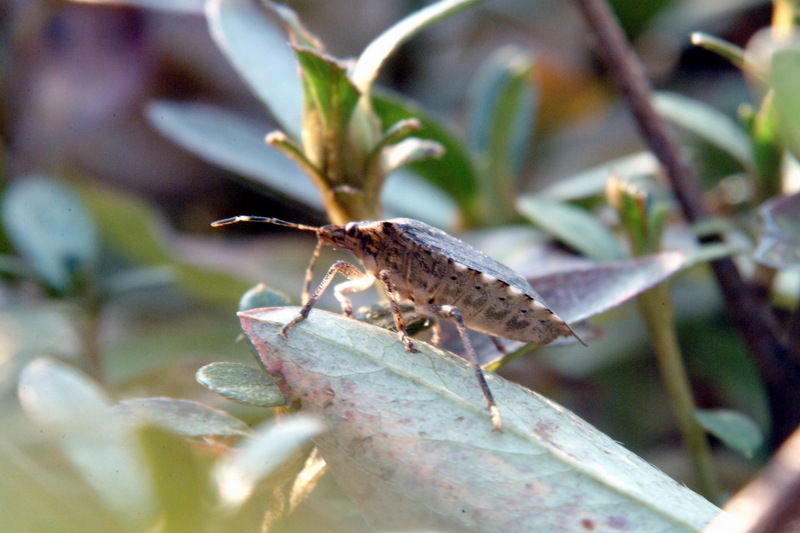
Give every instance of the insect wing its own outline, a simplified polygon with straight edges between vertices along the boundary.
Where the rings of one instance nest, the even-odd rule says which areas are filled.
[[[405,218],[399,218],[385,221],[394,225],[400,233],[404,235],[415,243],[480,273],[492,276],[508,284],[540,302],[544,299],[538,294],[524,278],[512,269],[498,262],[466,243],[438,229],[419,221]]]

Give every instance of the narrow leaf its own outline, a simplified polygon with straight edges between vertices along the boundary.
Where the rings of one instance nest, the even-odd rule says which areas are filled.
[[[403,140],[395,144],[384,149],[384,153],[386,169],[390,172],[413,163],[433,158],[438,158],[442,156],[444,152],[444,148],[437,142],[412,137]]]
[[[668,278],[680,270],[684,263],[685,258],[683,252],[664,252],[648,256],[547,275],[529,281],[559,316],[569,323],[584,320],[619,305]]]
[[[439,160],[430,158],[421,163],[413,163],[408,167],[402,167],[391,173],[383,186],[381,197],[388,219],[400,215],[423,221],[435,227],[450,227],[459,219],[457,206],[452,199],[445,191],[432,185],[429,181],[422,179],[419,175],[408,169],[420,164],[435,163]]]
[[[535,118],[537,94],[532,81],[533,61],[526,53],[515,48],[507,47],[499,50],[483,65],[477,75],[470,97],[471,111],[470,144],[475,153],[486,161],[487,175],[498,180],[498,172],[507,180],[513,180],[511,184],[504,184],[512,189],[520,172],[524,157],[529,147]]]
[[[261,282],[242,295],[239,303],[238,310],[243,311],[251,309],[266,307],[275,307],[289,305],[292,300],[284,294],[268,287]]]
[[[708,432],[718,438],[729,447],[748,458],[752,458],[764,443],[764,435],[760,428],[753,420],[739,412],[725,409],[716,409],[714,410],[696,410],[696,416],[698,421]]]
[[[275,379],[264,371],[238,363],[230,362],[219,362],[206,365],[199,369],[196,374],[197,381],[207,388],[231,400],[241,404],[262,407],[274,407],[286,405],[286,400],[279,388]]]
[[[599,220],[583,209],[569,204],[552,201],[533,195],[520,197],[517,201],[517,207],[520,213],[535,224],[569,246],[591,258],[602,261],[623,260],[627,255],[619,241]]]
[[[213,496],[208,487],[209,468],[193,451],[191,441],[159,428],[145,427],[142,431],[142,446],[154,476],[154,485],[158,495],[159,517],[158,526],[160,531],[175,533],[195,533],[208,531],[208,524],[212,522],[214,507],[207,504]]]
[[[225,110],[202,104],[185,104],[157,101],[149,104],[146,110],[147,119],[164,135],[207,161],[237,173],[265,186],[270,190],[321,211],[323,207],[319,193],[298,166],[279,151],[265,144],[266,125],[262,126]]]
[[[296,139],[300,138],[302,91],[296,58],[289,45],[287,36],[280,24],[270,16],[267,10],[250,0],[209,0],[206,5],[206,17],[212,37],[233,66],[250,88],[265,104],[284,130]]]
[[[479,2],[481,0],[440,0],[413,13],[395,24],[370,43],[364,50],[357,61],[353,71],[353,79],[357,87],[364,93],[369,93],[381,67],[385,60],[405,42],[426,28]]]
[[[655,175],[658,171],[659,163],[650,151],[642,151],[615,159],[603,164],[561,179],[553,184],[537,192],[537,196],[554,200],[567,201],[582,199],[603,194],[610,176],[615,175],[623,179],[630,177]]]
[[[726,152],[736,160],[746,169],[751,169],[755,166],[752,143],[744,130],[735,123],[732,119],[708,105],[697,100],[673,93],[659,92],[654,97],[653,104],[658,112],[666,118],[674,123]]]
[[[97,235],[94,223],[78,196],[61,184],[49,178],[39,175],[22,177],[8,186],[2,200],[2,220],[7,236],[17,250],[27,261],[35,272],[47,285],[60,292],[67,292],[74,288],[81,277],[94,267],[98,251]]]
[[[434,529],[464,531],[553,531],[616,527],[633,531],[699,531],[718,511],[713,505],[672,480],[571,413],[536,394],[491,374],[487,378],[504,418],[503,432],[494,431],[472,368],[461,359],[417,341],[418,353],[408,353],[393,333],[316,309],[284,337],[277,334],[282,326],[297,315],[297,307],[240,313],[244,330],[258,348],[266,366],[283,377],[291,403],[298,402],[304,412],[324,420],[330,431],[313,438],[339,485],[354,499],[374,529]]]
[[[219,462],[215,470],[215,475],[220,495],[225,503],[232,506],[238,506],[249,498],[256,485],[278,468],[312,438],[321,433],[326,428],[321,422],[313,418],[300,415],[265,424],[258,428],[254,437],[246,441],[228,457]]]
[[[693,32],[690,37],[692,44],[698,46],[715,53],[727,60],[733,65],[740,69],[744,69],[746,65],[745,54],[743,49],[724,40],[702,32]]]
[[[133,524],[148,518],[152,503],[147,472],[132,428],[123,424],[112,412],[110,401],[96,383],[74,368],[49,358],[40,358],[29,364],[20,375],[18,391],[20,401],[27,414],[44,430],[58,436],[57,442],[85,481],[117,516]]]
[[[759,210],[764,221],[764,225],[757,249],[754,254],[757,261],[776,269],[783,270],[800,266],[800,192],[790,196],[774,199],[764,204]]]
[[[129,423],[141,425],[150,424],[174,433],[191,437],[216,436],[239,436],[249,434],[250,430],[248,425],[226,413],[194,401],[179,399],[159,397],[133,399],[123,401],[114,407],[114,412]]]
[[[443,146],[445,151],[442,157],[437,159],[430,159],[412,165],[408,168],[455,200],[465,220],[474,220],[479,218],[479,212],[477,208],[479,201],[479,194],[477,174],[463,141],[454,135],[449,129],[413,103],[399,96],[381,93],[373,96],[373,107],[381,120],[383,128],[387,129],[404,119],[417,119],[423,128],[414,133],[417,137],[434,141]]]
[[[91,4],[122,5],[140,8],[157,10],[174,13],[196,15],[203,13],[206,0],[73,0],[73,2]]]
[[[238,301],[237,295],[241,294],[249,288],[248,284],[225,274],[188,263],[178,256],[173,255],[175,247],[168,238],[169,230],[157,211],[140,200],[100,186],[89,186],[82,191],[84,199],[90,207],[104,239],[116,247],[124,256],[139,262],[158,265],[167,264],[181,288],[194,297],[218,305],[222,303],[235,307]]]
[[[800,51],[794,49],[781,51],[774,54],[771,66],[771,79],[775,93],[775,104],[779,122],[784,141],[789,150],[796,158],[800,158],[800,95],[797,90],[800,85]]]
[[[303,48],[297,48],[295,51],[300,64],[307,89],[322,117],[324,126],[331,134],[343,139],[346,134],[350,118],[360,97],[360,93],[348,78],[346,67],[331,57],[313,49]]]

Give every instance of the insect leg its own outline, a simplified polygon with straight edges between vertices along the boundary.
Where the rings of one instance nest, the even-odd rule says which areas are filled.
[[[339,284],[334,287],[334,293],[342,308],[343,314],[348,317],[353,317],[352,305],[347,295],[356,292],[364,291],[373,285],[375,278],[371,275],[362,273],[360,270],[356,269],[361,275],[361,277],[353,278],[348,274],[351,279],[350,281]]]
[[[408,352],[417,352],[407,332],[405,320],[402,315],[400,308],[396,291],[393,283],[390,278],[391,275],[389,270],[381,270],[378,274],[378,279],[382,282],[385,287],[392,311],[400,339]]]
[[[429,305],[425,308],[438,313],[436,314],[442,318],[454,320],[459,333],[466,350],[467,357],[473,368],[484,396],[491,415],[492,423],[494,430],[498,431],[502,431],[502,420],[499,409],[496,404],[471,342],[469,339],[466,326],[465,326],[461,312],[455,307],[450,305]]]
[[[344,261],[336,261],[329,269],[317,288],[304,305],[297,317],[289,322],[280,330],[280,334],[285,336],[289,330],[301,321],[306,319],[311,310],[330,283],[337,272],[341,272],[350,279],[355,280],[369,276],[353,265]]]
[[[441,341],[442,333],[442,327],[440,321],[430,318],[433,324],[432,329],[432,334],[428,343],[434,346],[438,347]]]
[[[313,277],[313,268],[320,254],[323,245],[321,240],[318,239],[316,246],[306,271],[306,273],[302,295],[302,302],[304,306],[310,300],[310,288]]]
[[[504,356],[508,354],[508,352],[505,347],[502,343],[497,337],[490,335],[488,335],[491,340],[498,351],[498,352]]]

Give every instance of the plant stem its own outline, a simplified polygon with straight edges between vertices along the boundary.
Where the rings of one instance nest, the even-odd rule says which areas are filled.
[[[575,0],[596,37],[611,76],[618,84],[629,104],[642,137],[662,164],[686,219],[692,224],[708,217],[702,202],[702,195],[690,168],[681,159],[678,146],[664,122],[656,113],[651,103],[649,86],[641,65],[627,41],[619,24],[605,0]],[[800,402],[796,402],[796,392],[800,379],[800,362],[791,360],[786,345],[779,340],[777,326],[767,301],[751,284],[744,281],[731,258],[713,261],[712,267],[725,301],[727,311],[735,324],[756,364],[769,395],[771,414],[773,419],[771,441],[776,446],[800,423]],[[702,242],[719,242],[720,236],[710,236]]]
[[[99,337],[101,329],[102,317],[102,313],[101,306],[93,303],[89,303],[83,314],[83,322],[81,330],[83,348],[84,350],[89,373],[100,383],[105,383],[105,366],[100,348]]]
[[[800,10],[800,1],[796,0],[773,0],[773,13],[771,26],[774,33],[778,40],[786,42],[790,40],[795,28]]]
[[[674,313],[666,285],[662,283],[637,297],[638,303],[651,339],[653,343],[662,378],[671,401],[681,435],[693,462],[700,493],[715,502],[720,502],[720,494],[717,476],[705,431],[698,422],[695,416],[696,409],[689,381],[686,373],[674,327]]]

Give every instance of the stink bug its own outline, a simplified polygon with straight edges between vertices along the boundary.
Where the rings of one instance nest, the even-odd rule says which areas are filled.
[[[334,293],[346,316],[352,316],[352,306],[347,294],[367,290],[377,278],[385,287],[401,342],[410,353],[416,351],[408,334],[400,306],[400,302],[412,302],[417,313],[454,322],[458,330],[490,411],[494,429],[501,430],[501,417],[467,333],[468,328],[493,337],[502,337],[531,344],[547,344],[562,336],[575,335],[569,326],[545,305],[541,297],[522,276],[465,243],[442,231],[417,220],[402,218],[380,221],[366,221],[316,227],[292,223],[273,218],[254,216],[238,216],[214,222],[214,227],[240,222],[263,222],[316,232],[318,242],[307,271],[303,296],[304,304],[298,316],[283,326],[280,332],[283,336],[298,323],[305,319],[336,273],[342,272],[350,280],[335,286]],[[312,269],[323,246],[346,249],[358,258],[366,272],[345,261],[337,261],[330,268],[314,292],[309,297]],[[434,335],[435,344],[439,335]]]

